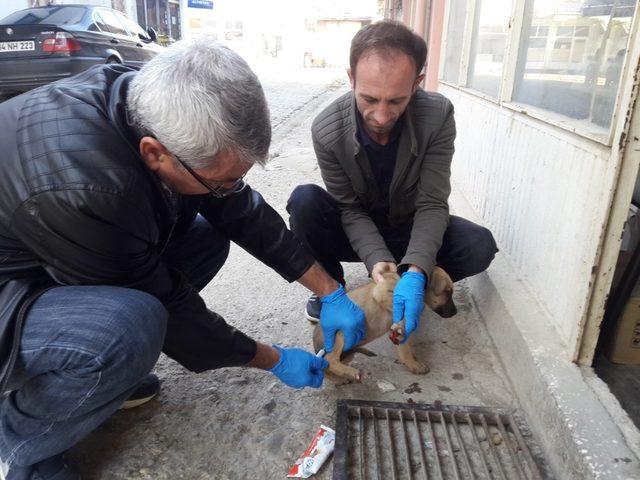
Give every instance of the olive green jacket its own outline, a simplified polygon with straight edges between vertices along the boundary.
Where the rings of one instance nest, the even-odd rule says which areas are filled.
[[[450,169],[456,133],[453,106],[447,98],[440,94],[419,89],[412,97],[405,112],[404,126],[400,138],[395,167],[389,193],[390,203],[389,221],[392,226],[413,221],[410,243],[399,267],[416,264],[430,276],[448,223],[448,199],[450,192]],[[368,212],[379,194],[377,184],[372,172],[365,150],[357,141],[356,108],[353,93],[349,92],[336,100],[315,118],[312,127],[313,144],[323,179],[329,193],[340,205],[342,225],[353,248],[369,270],[379,261],[395,261]]]

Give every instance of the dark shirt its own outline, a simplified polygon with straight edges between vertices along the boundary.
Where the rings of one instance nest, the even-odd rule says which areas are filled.
[[[359,142],[365,150],[374,176],[378,187],[378,198],[371,207],[369,211],[369,215],[379,228],[386,229],[388,225],[389,203],[389,192],[395,166],[400,136],[403,124],[403,117],[400,117],[390,134],[389,142],[385,145],[381,145],[371,138],[364,127],[364,121],[359,111],[357,113],[357,137]]]

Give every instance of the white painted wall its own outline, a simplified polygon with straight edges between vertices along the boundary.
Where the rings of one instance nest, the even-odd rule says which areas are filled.
[[[605,225],[611,188],[614,182],[610,148],[492,103],[441,83],[440,91],[454,102],[458,132],[453,166],[452,179],[492,231],[498,242],[502,255],[507,255],[539,301],[549,314],[567,348],[568,358],[574,354],[580,333],[579,326],[586,309],[600,237]]]
[[[348,2],[341,0],[310,0],[303,2],[296,0],[274,0],[267,2],[252,0],[214,0],[212,9],[188,8],[188,0],[181,0],[181,13],[183,29],[183,39],[204,35],[212,37],[234,49],[248,60],[266,61],[272,64],[278,63],[284,66],[301,67],[305,60],[305,53],[317,49],[321,56],[331,57],[331,64],[337,58],[342,65],[347,63],[350,40],[358,28],[347,22],[336,23],[330,31],[311,32],[307,27],[321,19],[334,18],[340,19],[358,17],[375,18],[378,10],[376,0],[352,0]],[[225,39],[226,21],[243,21],[243,38],[239,41]],[[276,36],[280,41],[280,48],[275,56]],[[265,41],[268,47],[265,52]]]

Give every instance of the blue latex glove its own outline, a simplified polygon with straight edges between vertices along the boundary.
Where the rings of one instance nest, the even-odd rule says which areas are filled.
[[[275,345],[273,346],[280,352],[280,358],[276,365],[268,371],[272,373],[288,386],[295,388],[309,387],[318,388],[321,386],[324,378],[324,371],[329,365],[325,359],[298,348],[285,348]]]
[[[365,337],[365,318],[364,313],[361,308],[349,299],[342,285],[339,288],[330,294],[321,298],[322,306],[320,318],[320,323],[324,337],[325,351],[328,353],[332,351],[334,346],[335,336],[338,330],[343,332],[345,344],[343,350],[346,351],[352,348],[360,342]]]
[[[405,334],[401,343],[405,343],[408,339],[411,333],[417,328],[424,305],[424,296],[426,285],[426,278],[424,273],[409,271],[402,274],[394,290],[393,299],[393,323],[399,323],[404,317],[405,321]]]

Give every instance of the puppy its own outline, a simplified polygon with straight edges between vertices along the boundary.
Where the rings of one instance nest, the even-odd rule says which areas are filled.
[[[424,374],[429,371],[428,367],[415,358],[411,344],[411,339],[404,343],[400,344],[404,337],[404,320],[394,325],[392,321],[393,303],[393,291],[399,279],[398,275],[394,273],[385,273],[380,283],[371,282],[348,292],[348,296],[364,310],[366,323],[366,334],[364,339],[351,351],[343,355],[344,339],[342,332],[336,334],[333,351],[326,355],[325,359],[329,362],[329,366],[325,373],[328,378],[338,384],[354,381],[360,382],[363,374],[354,368],[345,365],[353,356],[354,351],[369,355],[374,355],[361,347],[385,334],[389,334],[391,340],[398,345],[399,360],[414,374]],[[453,282],[447,273],[439,267],[435,267],[425,293],[425,304],[440,316],[446,318],[456,315],[457,310],[452,298],[453,288]],[[322,330],[318,324],[313,332],[313,339],[315,351],[319,351],[324,345]]]

